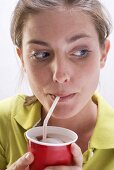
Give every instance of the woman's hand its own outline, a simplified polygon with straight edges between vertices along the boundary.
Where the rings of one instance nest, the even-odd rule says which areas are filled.
[[[77,146],[74,142],[71,146],[71,152],[73,156],[74,164],[75,165],[69,166],[52,166],[54,167],[51,166],[44,169],[46,170],[82,170],[83,156],[81,150],[78,146],[78,144]]]
[[[82,166],[83,158],[81,151],[81,150],[77,145],[73,143],[71,146],[71,152],[73,156],[74,161],[74,165],[72,166],[58,166],[48,167],[44,169],[46,170],[82,170]],[[24,155],[9,167],[7,170],[29,170],[29,165],[33,162],[34,158],[32,154],[33,153],[27,153]]]
[[[33,162],[34,158],[33,154],[28,152],[29,153],[27,153],[20,158],[7,169],[8,170],[29,170],[29,165]]]

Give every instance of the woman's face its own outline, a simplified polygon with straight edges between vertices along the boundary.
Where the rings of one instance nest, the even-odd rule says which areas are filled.
[[[51,105],[56,96],[60,96],[60,100],[56,108],[54,113],[55,117],[62,118],[67,118],[73,116],[77,114],[92,103],[91,97],[96,89],[99,80],[99,76],[100,68],[104,66],[106,55],[104,51],[100,46],[96,29],[89,16],[79,11],[71,10],[67,9],[65,10],[59,9],[57,10],[48,10],[42,11],[38,14],[29,16],[29,17],[24,27],[23,33],[22,50],[20,56],[29,79],[30,85],[33,92],[38,99],[44,107],[45,112],[49,112],[48,111]]]

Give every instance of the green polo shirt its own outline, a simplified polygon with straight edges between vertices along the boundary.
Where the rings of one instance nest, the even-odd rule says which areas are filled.
[[[9,166],[14,162],[27,151],[27,142],[25,137],[24,134],[28,129],[32,127],[39,121],[40,121],[41,105],[39,102],[34,103],[29,106],[24,106],[25,96],[23,95],[18,95],[18,96],[7,99],[4,100],[0,102],[0,169],[5,169]],[[93,96],[93,100],[98,106],[98,116],[96,126],[94,130],[93,134],[89,142],[88,149],[83,155],[84,159],[83,164],[83,170],[114,170],[114,111],[106,102],[100,95],[96,94]]]

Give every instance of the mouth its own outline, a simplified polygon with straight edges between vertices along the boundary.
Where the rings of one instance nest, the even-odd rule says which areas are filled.
[[[77,93],[72,93],[70,94],[49,94],[52,100],[54,100],[58,95],[60,97],[59,102],[65,102],[73,98],[76,94]]]

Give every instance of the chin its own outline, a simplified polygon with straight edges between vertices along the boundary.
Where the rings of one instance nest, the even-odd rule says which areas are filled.
[[[73,112],[71,115],[71,113],[67,111],[66,113],[64,110],[64,114],[62,111],[62,113],[58,112],[53,114],[52,117],[58,119],[69,119],[75,116],[76,115],[76,111],[73,115]]]

